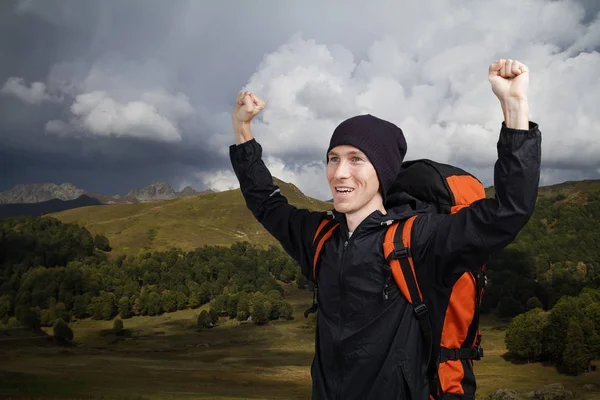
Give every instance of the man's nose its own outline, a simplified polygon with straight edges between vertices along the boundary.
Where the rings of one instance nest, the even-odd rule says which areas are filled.
[[[349,177],[350,175],[350,169],[348,163],[345,161],[341,161],[336,169],[335,174],[335,178],[338,179],[344,179]]]

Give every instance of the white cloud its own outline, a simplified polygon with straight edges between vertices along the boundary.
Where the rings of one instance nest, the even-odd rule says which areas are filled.
[[[22,77],[9,77],[0,90],[0,92],[5,95],[12,95],[24,102],[33,105],[37,105],[46,102],[60,102],[61,99],[48,93],[46,84],[42,82],[32,82],[29,88]]]
[[[236,176],[232,170],[220,170],[215,172],[208,172],[202,171],[194,174],[195,180],[207,186],[207,188],[219,191],[233,190],[239,187],[239,183]],[[193,183],[189,183],[187,184],[193,185]]]
[[[543,163],[555,177],[575,175],[555,173],[567,164],[570,171],[600,169],[600,116],[598,108],[600,53],[589,50],[600,43],[599,19],[589,26],[582,25],[583,10],[569,2],[528,1],[496,3],[461,1],[464,9],[444,1],[437,4],[431,24],[419,19],[390,27],[385,13],[377,15],[383,36],[371,44],[363,60],[344,47],[323,44],[298,34],[266,56],[245,87],[267,101],[267,107],[253,124],[253,132],[265,150],[265,155],[278,160],[290,160],[290,154],[310,154],[308,167],[281,161],[273,163],[273,175],[287,178],[309,194],[323,198],[327,187],[313,182],[325,182],[324,174],[315,172],[314,164],[322,161],[332,130],[345,118],[362,113],[370,113],[394,122],[404,130],[408,143],[407,159],[431,158],[481,172],[480,179],[490,181],[496,156],[496,144],[502,118],[500,104],[492,92],[487,77],[488,65],[497,58],[515,58],[531,67],[530,118],[539,123],[543,134]],[[223,140],[213,136],[210,143],[223,145]],[[532,23],[532,15],[540,18],[543,23]]]
[[[76,135],[90,135],[144,138],[168,142],[177,142],[183,139],[179,123],[196,113],[187,96],[180,92],[171,92],[164,88],[168,86],[169,77],[159,63],[153,62],[138,64],[118,58],[103,58],[90,66],[80,62],[57,64],[52,68],[48,78],[48,87],[66,97],[72,99],[67,120],[52,120],[47,122],[45,128],[47,133],[61,136]],[[52,99],[46,92],[46,84],[39,82],[34,83],[31,90],[26,91],[18,77],[5,89],[17,95],[24,101],[35,104]],[[39,99],[36,103],[32,99]]]
[[[143,101],[132,101],[125,103],[118,103],[101,90],[78,95],[70,110],[74,117],[71,123],[78,123],[80,127],[94,135],[108,135],[142,137],[167,141],[179,141],[181,136],[176,127],[164,116],[159,114],[157,107]]]
[[[324,162],[316,162],[309,165],[296,165],[293,169],[281,159],[271,156],[265,156],[264,159],[265,164],[270,171],[272,175],[284,181],[293,183],[304,191],[309,192],[311,196],[323,200],[331,199],[331,193],[328,186],[325,173]],[[230,190],[239,188],[239,183],[232,169],[223,169],[215,172],[198,172],[194,174],[196,181],[201,183],[207,187],[219,191]]]
[[[375,0],[366,8],[363,0],[345,0],[344,5],[314,0],[260,4],[236,4],[236,14],[231,14],[223,2],[168,2],[140,7],[142,2],[125,5],[116,0],[99,2],[20,0],[17,9],[73,31],[92,32],[90,41],[65,42],[62,51],[72,57],[74,53],[89,61],[69,60],[51,67],[46,81],[26,86],[21,79],[19,88],[30,101],[59,95],[70,101],[65,116],[52,116],[45,130],[55,135],[126,135],[180,143],[189,148],[203,147],[226,158],[232,139],[230,115],[238,84],[254,91],[269,103],[253,125],[253,132],[264,149],[274,175],[294,183],[307,193],[320,198],[329,198],[321,163],[332,131],[341,120],[360,113],[373,113],[402,127],[408,139],[408,159],[424,157],[457,164],[490,183],[502,113],[487,81],[487,67],[493,59],[510,57],[525,62],[531,69],[531,118],[540,123],[543,134],[543,184],[600,173],[600,115],[598,111],[600,56],[600,20],[595,0],[426,0],[415,2]],[[221,190],[238,186],[231,171],[200,173],[189,178]],[[230,103],[224,106],[224,97],[231,93]]]

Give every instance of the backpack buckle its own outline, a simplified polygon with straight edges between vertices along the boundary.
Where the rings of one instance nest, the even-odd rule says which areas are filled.
[[[391,260],[396,259],[398,260],[403,259],[410,257],[410,252],[408,248],[404,247],[400,249],[394,249],[388,256],[386,260],[389,263]]]
[[[457,360],[460,358],[459,353],[459,349],[457,348],[450,348],[449,351],[448,359],[451,360]]]
[[[394,252],[394,258],[399,259],[404,258],[408,258],[410,255],[408,248],[404,247],[403,248],[399,250],[395,249]]]
[[[476,357],[475,355],[474,360],[479,360],[484,356],[484,352],[483,348],[478,346],[477,348],[476,346]]]
[[[424,317],[427,313],[428,311],[427,306],[423,303],[421,303],[414,307],[414,310],[418,317],[420,318]]]

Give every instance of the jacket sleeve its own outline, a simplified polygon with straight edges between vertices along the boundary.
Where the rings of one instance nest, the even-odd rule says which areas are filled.
[[[279,187],[274,184],[272,176],[262,159],[262,148],[257,140],[253,139],[242,144],[230,146],[230,159],[235,173],[240,184],[240,188],[247,206],[254,216],[273,237],[280,242],[283,248],[300,266],[303,275],[312,281],[312,238],[325,213],[321,212],[312,212],[306,209],[299,209],[289,204],[287,198],[281,194]]]
[[[416,263],[421,263],[438,279],[457,274],[464,270],[477,268],[486,263],[491,254],[503,248],[512,242],[528,221],[534,210],[538,192],[541,160],[541,133],[537,124],[531,121],[528,130],[508,129],[503,122],[497,146],[498,157],[494,169],[495,197],[480,200],[452,215],[430,214],[417,217],[414,223],[411,239],[413,249],[418,253],[413,255]]]

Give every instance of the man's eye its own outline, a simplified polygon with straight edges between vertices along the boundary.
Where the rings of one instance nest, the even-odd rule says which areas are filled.
[[[352,161],[355,162],[359,162],[363,160],[359,157],[357,156],[353,156],[355,157],[352,157]]]

